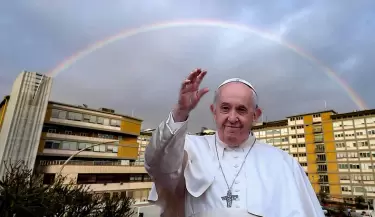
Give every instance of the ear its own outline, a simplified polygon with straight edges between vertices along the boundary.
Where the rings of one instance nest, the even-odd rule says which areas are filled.
[[[262,110],[258,107],[257,107],[255,112],[254,115],[254,121],[253,119],[254,122],[258,121],[259,117],[261,117],[262,114]]]
[[[211,104],[210,106],[210,110],[213,115],[215,116],[215,108],[214,104]]]

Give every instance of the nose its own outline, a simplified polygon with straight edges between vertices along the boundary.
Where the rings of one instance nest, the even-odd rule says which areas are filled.
[[[231,123],[236,123],[238,120],[237,113],[235,111],[231,111],[228,117],[228,121]]]

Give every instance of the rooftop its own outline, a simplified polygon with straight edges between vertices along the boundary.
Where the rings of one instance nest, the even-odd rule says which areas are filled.
[[[332,110],[324,110],[322,111],[315,112],[305,113],[299,114],[285,117],[287,118],[298,117],[300,116],[311,115],[325,113],[329,113],[327,112],[331,113],[338,114],[336,111]]]
[[[126,115],[115,113],[114,114],[114,110],[110,109],[106,109],[102,108],[103,109],[98,109],[88,108],[87,105],[83,104],[83,106],[75,105],[68,104],[54,101],[49,101],[50,104],[53,104],[65,106],[76,108],[82,109],[85,110],[98,112],[108,114],[115,115],[131,119],[138,121],[143,121],[143,120],[138,118]],[[108,111],[105,110],[112,110],[112,112]]]

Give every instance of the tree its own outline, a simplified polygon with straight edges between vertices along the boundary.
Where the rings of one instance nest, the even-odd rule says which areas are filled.
[[[51,185],[44,185],[42,176],[37,174],[33,174],[31,170],[26,167],[22,161],[8,167],[4,177],[0,182],[0,217],[20,217],[25,216],[32,217],[36,216],[55,217],[107,217],[111,216],[115,217],[119,216],[130,217],[134,212],[132,208],[133,200],[125,196],[108,198],[98,196],[87,187],[83,185],[77,185],[71,182],[66,183],[66,177],[58,176]]]
[[[355,198],[356,207],[360,209],[361,208],[366,207],[364,206],[365,200],[363,196],[358,196],[356,197]]]
[[[318,197],[319,199],[321,204],[325,204],[328,199],[329,199],[329,195],[325,192],[321,190],[320,192],[319,190]]]
[[[125,194],[120,194],[120,195],[109,197],[103,197],[102,200],[103,208],[102,213],[99,217],[130,217],[134,215],[134,211],[131,207],[131,206],[134,202],[134,200],[128,197],[127,198]]]

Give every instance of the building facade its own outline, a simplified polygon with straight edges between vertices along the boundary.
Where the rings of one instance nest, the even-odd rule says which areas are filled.
[[[16,79],[13,85],[10,96],[4,98],[4,99],[0,104],[0,119],[0,178],[4,175],[6,164],[14,163],[21,160],[25,162],[25,164],[33,168],[37,153],[41,132],[52,85],[52,78],[35,72],[22,72]]]
[[[148,194],[151,187],[151,180],[143,167],[135,164],[138,157],[138,153],[139,147],[137,141],[141,128],[142,120],[133,117],[117,114],[111,109],[91,109],[84,106],[76,106],[55,102],[49,102],[42,131],[36,164],[38,168],[44,175],[44,181],[47,185],[59,174],[67,177],[75,183],[87,185],[96,193],[105,195],[126,194],[130,197],[134,198],[137,202],[147,202]],[[63,168],[61,167],[71,155],[75,155]]]
[[[134,165],[139,153],[139,146],[136,139],[140,134],[142,120],[125,115],[116,114],[114,110],[105,108],[97,109],[89,108],[85,105],[79,106],[49,101],[52,79],[38,73],[22,72],[15,81],[10,96],[6,96],[0,104],[0,155],[2,172],[0,178],[4,175],[4,160],[10,163],[20,160],[44,175],[44,184],[50,183],[60,174],[67,177],[68,181],[89,186],[95,193],[107,196],[118,194],[124,194],[135,199],[136,203],[146,202],[152,183],[143,166]]]
[[[342,199],[353,200],[358,196],[364,196],[366,200],[373,200],[375,196],[374,168],[375,164],[375,110],[370,110],[339,114],[331,110],[320,112],[290,116],[283,120],[270,122],[260,123],[253,127],[253,131],[258,138],[267,143],[275,146],[287,152],[297,160],[305,170],[309,178],[316,193],[321,192],[328,193],[333,199],[344,200]]]
[[[139,149],[138,158],[136,162],[137,165],[144,165],[144,160],[145,150],[150,141],[152,134],[155,130],[156,129],[145,129],[147,130],[143,130],[140,132],[140,136],[138,138]]]

